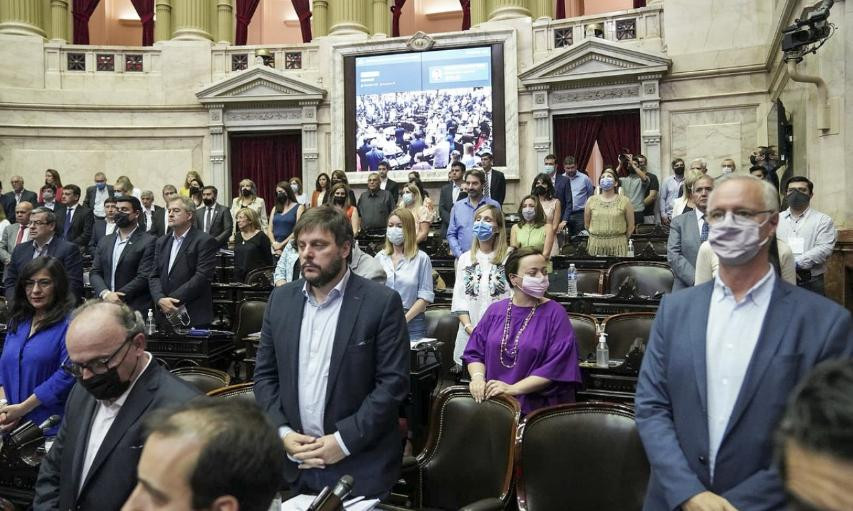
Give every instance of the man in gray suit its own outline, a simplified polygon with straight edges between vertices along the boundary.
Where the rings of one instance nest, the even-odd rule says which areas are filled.
[[[695,267],[700,244],[708,238],[709,226],[704,218],[710,194],[714,186],[714,179],[707,175],[701,177],[693,185],[693,189],[684,193],[691,193],[696,209],[675,217],[671,222],[667,248],[667,259],[675,276],[673,291],[694,285]]]
[[[710,197],[706,217],[710,225],[709,243],[720,261],[716,279],[663,297],[651,330],[638,381],[636,396],[636,422],[652,471],[645,500],[644,510],[785,510],[785,491],[773,458],[773,434],[792,389],[823,359],[850,357],[853,352],[853,327],[850,312],[824,297],[792,285],[777,277],[769,261],[769,243],[778,223],[778,195],[773,185],[751,176],[736,176],[719,183]]]
[[[17,245],[29,241],[29,231],[28,226],[30,214],[34,205],[26,201],[21,201],[15,208],[15,222],[7,226],[0,235],[0,262],[5,266],[11,261],[12,253]]]

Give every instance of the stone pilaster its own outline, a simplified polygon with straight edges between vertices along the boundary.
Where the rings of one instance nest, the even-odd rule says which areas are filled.
[[[385,36],[390,35],[391,31],[390,18],[390,8],[387,0],[371,0],[372,4],[372,31],[374,35],[378,35]],[[414,8],[413,6],[409,6],[409,8]]]
[[[473,27],[478,25],[488,20],[487,1],[485,0],[471,0],[470,3],[471,25]]]
[[[8,34],[23,35],[46,37],[44,13],[44,3],[40,0],[0,0],[0,33]]]
[[[233,44],[234,40],[233,28],[234,24],[233,0],[217,0],[217,4],[218,42],[225,44]]]
[[[210,166],[210,174],[212,177],[213,185],[222,193],[228,190],[229,183],[227,178],[228,174],[226,163],[226,136],[224,124],[224,104],[207,104],[209,120],[210,150],[209,160]]]
[[[361,33],[365,34],[369,33],[366,22],[368,10],[366,7],[366,0],[348,0],[344,1],[334,1],[329,4],[329,9],[331,20],[328,35],[341,35]]]
[[[312,38],[324,36],[328,34],[328,12],[329,4],[328,0],[313,0],[313,6],[311,22],[312,24]]]
[[[660,176],[663,170],[660,123],[660,99],[659,82],[662,74],[639,75],[641,108],[640,117],[641,130],[642,152],[647,158],[648,168]]]
[[[208,0],[181,0],[173,4],[173,13],[172,23],[173,29],[172,38],[179,40],[212,40],[211,28],[210,24],[212,3]]]
[[[492,0],[491,4],[492,8],[488,16],[489,21],[493,21],[532,16],[528,7],[528,0]]]
[[[50,32],[49,36],[52,41],[67,42],[69,38],[68,26],[69,6],[68,0],[51,0],[50,5],[51,9],[50,16]]]
[[[553,4],[552,0],[530,0],[531,4],[531,15],[533,19],[550,18],[554,18],[553,8]]]
[[[545,156],[553,151],[551,143],[552,138],[551,129],[551,119],[549,101],[549,85],[544,84],[529,87],[532,93],[533,135],[534,162],[538,165],[543,161]]]
[[[155,42],[167,40],[171,39],[172,33],[172,11],[171,0],[155,0],[155,14],[156,16],[154,38],[155,36]]]

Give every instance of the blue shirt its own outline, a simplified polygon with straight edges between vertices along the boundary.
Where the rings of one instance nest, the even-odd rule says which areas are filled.
[[[52,325],[37,332],[30,338],[31,319],[20,322],[13,331],[8,330],[0,359],[0,386],[2,386],[9,404],[20,404],[33,394],[38,398],[41,404],[25,416],[23,420],[31,420],[38,425],[54,414],[62,417],[66,399],[75,381],[73,377],[60,368],[67,357],[65,337],[69,321],[65,318]],[[47,433],[55,436],[58,425]]]
[[[569,185],[571,189],[572,199],[572,212],[582,211],[589,197],[593,195],[594,191],[594,187],[591,181],[586,174],[578,171],[574,177],[572,177],[567,174],[566,176],[569,181]]]
[[[392,257],[383,250],[374,257],[386,273],[386,286],[395,290],[400,294],[404,309],[409,310],[419,298],[429,303],[434,301],[431,259],[424,252],[419,250],[414,258],[408,259],[402,256],[395,267],[392,261]]]
[[[462,199],[456,202],[452,208],[447,233],[447,239],[454,257],[457,258],[463,253],[470,250],[473,240],[473,234],[474,212],[482,206],[488,204],[500,209],[501,205],[489,197],[482,197],[476,207],[472,206],[469,198]]]

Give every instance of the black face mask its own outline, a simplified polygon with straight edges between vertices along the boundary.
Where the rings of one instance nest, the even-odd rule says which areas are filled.
[[[536,185],[535,190],[536,195],[545,195],[546,191],[547,191],[545,187],[543,186],[537,186]]]
[[[344,205],[346,200],[346,198],[344,197],[334,197],[333,200],[335,205]]]
[[[279,192],[276,194],[276,198],[278,202],[284,203],[287,199],[287,194],[283,192]]]
[[[189,187],[189,191],[190,195],[194,195],[198,193],[200,191],[198,187],[194,186]]]
[[[244,197],[249,197],[253,194],[252,193],[251,189],[242,189],[241,191],[241,195]]]
[[[96,374],[86,379],[78,379],[79,383],[94,397],[99,400],[105,400],[107,401],[116,399],[122,395],[130,386],[130,380],[122,382],[118,373],[117,367],[112,367],[104,374]]]
[[[128,213],[116,213],[114,216],[114,221],[117,227],[121,228],[125,228],[130,226],[133,224],[133,220],[130,219]]]
[[[795,209],[803,209],[808,206],[810,200],[810,196],[798,190],[794,190],[788,193],[787,200],[789,206]]]
[[[203,199],[203,203],[207,206],[209,207],[214,205],[215,203],[215,199]]]
[[[684,174],[685,168],[682,166],[674,166],[673,169],[676,175],[680,175],[679,176]]]

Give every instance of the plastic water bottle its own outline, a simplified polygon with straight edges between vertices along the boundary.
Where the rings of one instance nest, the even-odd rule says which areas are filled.
[[[156,331],[156,325],[154,317],[153,309],[149,309],[147,315],[146,326],[145,324],[146,331],[146,335],[153,335]]]
[[[631,258],[635,257],[635,253],[634,248],[633,241],[629,239],[628,242],[628,248],[627,257],[631,257]]]
[[[609,367],[609,348],[607,344],[606,339],[607,334],[601,332],[599,337],[599,341],[596,350],[596,367],[607,368]]]
[[[570,264],[570,266],[567,275],[567,295],[570,297],[578,297],[577,278],[577,272],[576,268],[574,264]]]

